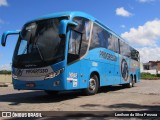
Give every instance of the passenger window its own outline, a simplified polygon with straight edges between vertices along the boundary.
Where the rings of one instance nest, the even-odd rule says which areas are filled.
[[[99,26],[100,25],[94,24],[92,33],[92,37],[91,41],[90,50],[94,48],[102,47],[108,49],[117,53],[119,53],[119,45],[118,38],[114,36],[106,30]]]

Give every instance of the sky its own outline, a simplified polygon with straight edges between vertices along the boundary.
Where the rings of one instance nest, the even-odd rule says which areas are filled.
[[[160,12],[159,14],[160,9],[159,4],[160,6],[160,0],[0,0],[0,38],[4,32],[10,30],[20,30],[25,23],[33,19],[52,13],[67,11],[80,11],[85,12],[93,16],[103,23],[120,36],[124,38],[127,43],[137,49],[140,53],[140,58],[141,62],[145,63],[149,61],[155,61],[160,60]],[[2,47],[0,44],[0,70],[5,69],[9,70],[12,62],[12,58],[15,45],[17,41],[17,36],[12,36],[7,39],[6,47]]]

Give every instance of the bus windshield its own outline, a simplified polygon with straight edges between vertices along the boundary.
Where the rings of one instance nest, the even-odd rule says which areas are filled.
[[[16,67],[26,67],[28,64],[30,67],[45,66],[46,64],[50,65],[49,64],[61,61],[64,59],[65,44],[65,40],[63,37],[63,39],[59,37],[59,25],[61,20],[63,19],[67,19],[67,17],[59,17],[61,18],[57,18],[42,20],[36,21],[26,24],[23,28],[21,32],[15,49],[13,59],[13,66]]]

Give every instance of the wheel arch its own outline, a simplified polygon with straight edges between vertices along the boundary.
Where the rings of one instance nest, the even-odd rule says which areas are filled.
[[[90,74],[90,78],[92,75],[96,75],[98,78],[99,86],[100,88],[100,75],[98,71],[92,71]]]
[[[135,73],[134,76],[135,83],[137,83],[137,77]]]

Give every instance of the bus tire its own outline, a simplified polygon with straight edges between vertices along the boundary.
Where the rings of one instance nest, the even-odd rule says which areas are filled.
[[[94,75],[91,75],[89,82],[89,87],[85,89],[85,94],[88,95],[93,95],[97,93],[98,91],[99,85],[99,81],[97,75],[93,74]]]
[[[133,87],[133,77],[131,75],[130,78],[129,83],[126,84],[126,87],[129,88]]]
[[[58,93],[58,91],[47,90],[43,91],[47,94],[52,96],[56,96]]]
[[[132,79],[132,87],[135,87],[135,79]]]

